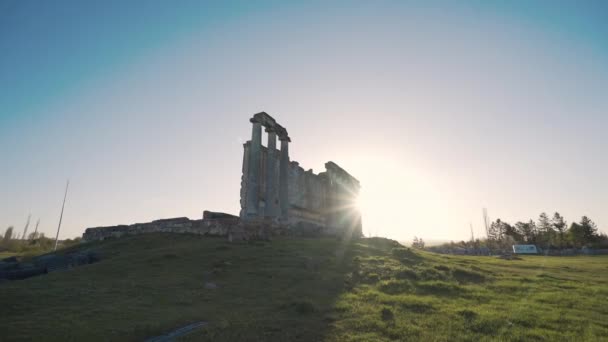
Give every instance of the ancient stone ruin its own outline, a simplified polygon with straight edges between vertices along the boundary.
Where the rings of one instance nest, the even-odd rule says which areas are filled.
[[[361,214],[355,204],[360,188],[359,181],[337,165],[330,161],[325,164],[326,171],[315,175],[312,170],[305,171],[296,161],[290,161],[288,148],[291,141],[286,129],[279,124],[268,113],[262,112],[254,115],[250,120],[252,124],[252,138],[244,144],[244,150],[240,196],[241,211],[239,216],[205,211],[203,218],[196,220],[185,218],[164,219],[146,223],[105,227],[87,228],[83,236],[84,241],[102,240],[107,238],[158,232],[184,233],[214,236],[223,236],[233,239],[265,238],[277,234],[357,236],[362,236]],[[268,146],[262,146],[262,126],[268,134]],[[280,142],[280,151],[276,146],[277,136]]]
[[[291,140],[286,129],[279,124],[268,113],[262,112],[254,115],[250,120],[252,124],[252,138],[244,144],[243,173],[241,185],[241,208],[240,217],[245,222],[265,220],[284,225],[296,230],[300,229],[317,230],[322,233],[335,234],[347,233],[361,235],[361,216],[356,206],[356,202],[360,187],[359,181],[337,165],[330,161],[325,164],[326,171],[315,175],[312,170],[305,171],[296,161],[290,161],[289,152],[289,144]],[[268,134],[268,146],[262,146],[262,126]],[[277,136],[280,142],[280,151],[276,147]]]

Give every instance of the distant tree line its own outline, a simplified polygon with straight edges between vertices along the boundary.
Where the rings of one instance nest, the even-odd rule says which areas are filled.
[[[584,247],[594,249],[608,249],[608,235],[599,232],[596,224],[588,216],[583,216],[579,222],[574,222],[568,225],[563,216],[556,212],[551,218],[544,212],[540,214],[538,220],[519,221],[512,225],[500,219],[490,222],[484,211],[484,220],[486,224],[487,237],[483,239],[472,239],[468,241],[452,242],[426,248],[438,252],[453,251],[458,249],[465,250],[469,253],[479,253],[483,255],[482,251],[493,252],[511,252],[513,244],[532,244],[544,250],[560,250],[573,248],[579,249]]]
[[[15,228],[11,226],[6,229],[4,235],[0,234],[0,252],[10,252],[20,254],[40,254],[52,251],[54,247],[54,239],[48,238],[41,232],[33,232],[28,234],[27,238],[23,237],[19,240],[19,234],[13,230]],[[68,239],[61,241],[62,247],[70,246],[80,242],[80,238],[76,238],[74,239]]]
[[[512,225],[500,219],[492,222],[487,229],[487,244],[490,249],[501,249],[508,248],[514,244],[532,244],[543,249],[553,249],[576,248],[586,247],[593,248],[608,248],[608,236],[599,233],[597,226],[589,217],[583,216],[579,222],[573,222],[569,227],[563,216],[556,212],[551,219],[544,212],[539,215],[537,222],[530,220],[526,222],[519,221]]]

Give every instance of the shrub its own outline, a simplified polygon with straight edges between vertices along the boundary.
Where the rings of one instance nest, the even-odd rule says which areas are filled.
[[[384,321],[393,321],[394,319],[394,315],[391,309],[389,308],[383,308],[381,312],[381,319]]]
[[[417,280],[418,278],[418,276],[416,272],[410,269],[402,269],[395,274],[395,277],[398,279],[402,279]]]
[[[473,311],[466,309],[456,312],[461,316],[462,316],[467,324],[469,324],[477,317],[477,313]]]
[[[415,253],[412,253],[410,249],[405,247],[400,247],[396,248],[392,248],[391,250],[391,253],[394,257],[399,258],[407,258],[413,255]]]
[[[399,248],[395,248],[391,249],[391,252],[392,256],[403,263],[413,263],[417,262],[420,258],[419,256],[410,249],[405,247],[397,247]]]
[[[302,314],[309,314],[315,312],[316,310],[315,306],[309,301],[297,301],[292,303],[292,305],[297,313]]]
[[[413,289],[412,285],[409,281],[397,280],[389,280],[381,283],[378,288],[382,292],[393,295],[398,294],[409,292]]]
[[[477,283],[484,282],[487,278],[481,273],[470,270],[463,269],[459,268],[452,270],[452,274],[453,278],[460,282],[467,283],[465,282],[473,283]]]
[[[364,240],[369,246],[371,246],[383,249],[387,249],[391,247],[398,247],[402,246],[396,241],[390,239],[377,237],[373,237],[364,239]]]
[[[380,280],[380,276],[376,273],[368,273],[365,277],[366,282],[373,283],[375,283],[379,281]]]
[[[437,265],[435,266],[434,267],[434,268],[440,271],[444,271],[445,272],[450,271],[450,268],[444,265]]]
[[[418,288],[423,292],[428,294],[445,295],[452,295],[460,293],[466,290],[465,289],[455,284],[450,283],[443,281],[429,281],[427,282],[419,283]]]
[[[481,333],[487,335],[495,335],[500,328],[504,326],[504,322],[498,319],[494,319],[486,318],[487,319],[482,318],[475,320],[471,326],[471,330],[475,332]]]
[[[437,270],[437,269],[429,267],[418,267],[416,270],[419,279],[426,280],[446,280],[450,277],[445,273]]]
[[[409,302],[400,303],[400,307],[405,310],[412,312],[420,313],[424,313],[432,311],[435,309],[432,303],[428,302],[420,301],[407,301]]]

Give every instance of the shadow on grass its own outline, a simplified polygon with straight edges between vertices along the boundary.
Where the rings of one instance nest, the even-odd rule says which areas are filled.
[[[334,302],[347,290],[346,278],[353,272],[355,255],[378,256],[385,254],[380,245],[369,246],[355,241],[347,243],[334,239],[294,239],[284,238],[269,242],[229,243],[223,239],[171,234],[149,234],[86,244],[79,247],[98,251],[102,259],[100,263],[23,281],[0,284],[0,302],[10,315],[10,320],[1,320],[0,329],[5,339],[44,340],[63,340],[68,330],[70,340],[142,340],[149,337],[163,335],[175,329],[197,321],[210,322],[205,328],[185,337],[186,340],[243,341],[283,340],[296,341],[322,340],[335,320]],[[31,322],[36,322],[37,329],[31,329]]]
[[[461,266],[449,266],[404,247],[392,240],[377,238],[362,239],[345,242],[332,238],[281,238],[270,242],[230,243],[222,239],[172,234],[149,234],[83,245],[79,248],[97,250],[103,259],[99,263],[35,279],[0,285],[0,301],[11,314],[11,320],[0,320],[0,329],[6,339],[21,338],[25,340],[63,340],[68,330],[70,340],[142,340],[149,337],[162,335],[193,322],[209,322],[207,326],[181,340],[242,341],[338,341],[353,333],[374,340],[379,336],[398,340],[422,335],[425,331],[413,324],[408,325],[399,320],[405,315],[435,315],[447,297],[469,297],[473,295],[469,288],[488,281],[488,277],[475,270]],[[462,313],[462,318],[478,329],[486,329],[487,323],[469,313]],[[37,329],[30,329],[31,322],[36,322]]]

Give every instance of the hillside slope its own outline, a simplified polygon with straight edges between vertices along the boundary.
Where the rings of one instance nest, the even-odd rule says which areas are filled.
[[[139,340],[164,334],[191,323],[204,321],[210,324],[183,340],[241,341],[282,341],[485,340],[603,340],[608,334],[608,259],[604,256],[561,258],[530,257],[511,261],[485,257],[454,257],[414,252],[386,239],[365,239],[346,243],[333,239],[278,239],[271,242],[229,243],[225,240],[183,235],[156,234],[82,245],[79,249],[93,249],[103,257],[101,262],[43,276],[0,284],[0,331],[4,340]]]

